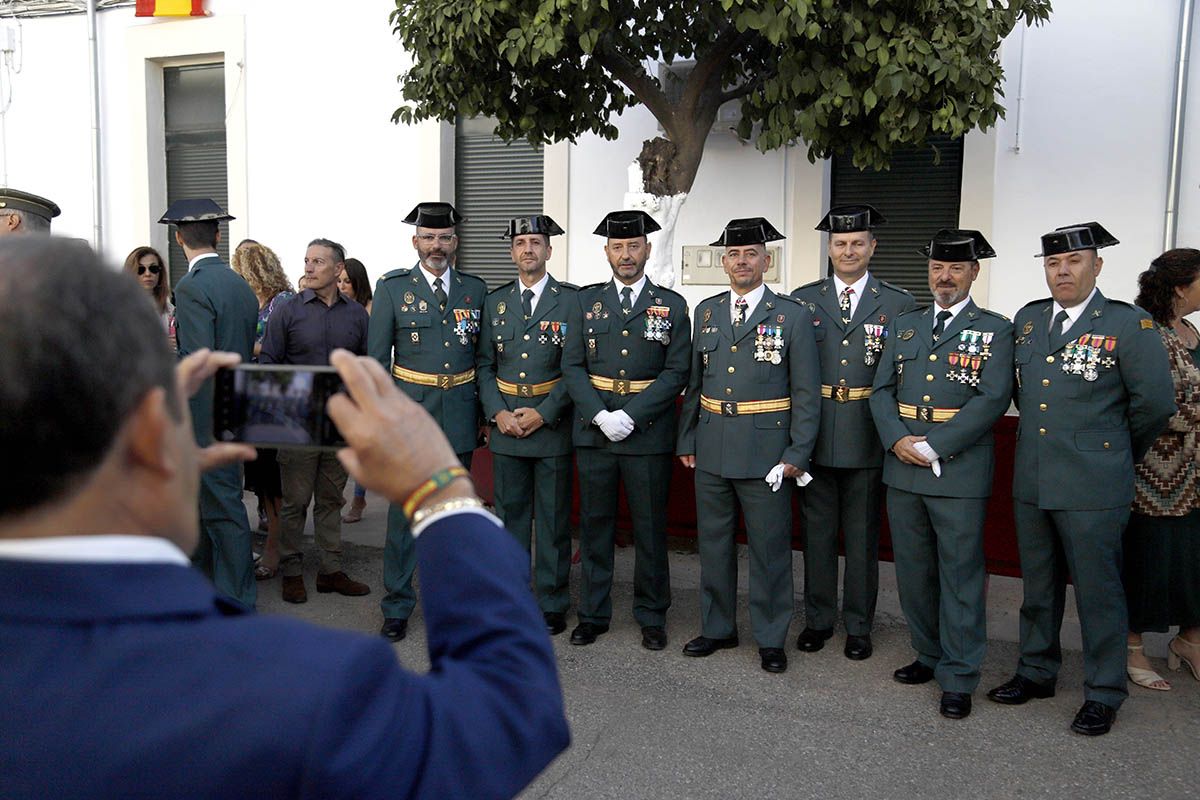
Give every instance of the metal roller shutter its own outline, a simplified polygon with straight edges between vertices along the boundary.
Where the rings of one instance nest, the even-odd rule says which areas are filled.
[[[458,226],[459,237],[458,262],[463,271],[483,278],[491,289],[515,278],[516,268],[511,259],[507,240],[500,238],[510,218],[543,213],[543,152],[523,140],[507,144],[489,132],[478,132],[479,120],[461,121],[457,126],[455,155],[456,179],[455,206],[466,220]]]
[[[906,288],[923,304],[932,303],[927,280],[927,259],[918,252],[940,228],[958,228],[960,204],[963,151],[963,140],[940,136],[931,138],[925,146],[899,149],[892,158],[890,171],[861,171],[854,167],[849,155],[836,156],[833,162],[831,180],[831,205],[869,203],[881,211],[889,222],[875,231],[880,243],[870,265],[870,271],[878,277]],[[939,163],[935,163],[936,154],[940,154]]]

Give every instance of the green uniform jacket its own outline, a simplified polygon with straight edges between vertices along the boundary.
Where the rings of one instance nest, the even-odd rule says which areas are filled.
[[[671,453],[674,449],[678,397],[687,383],[691,331],[684,297],[646,281],[630,314],[624,314],[612,280],[580,288],[578,298],[580,325],[568,335],[561,368],[575,407],[574,445],[586,447],[606,447],[615,454],[640,455]],[[613,410],[623,409],[635,422],[635,430],[621,442],[611,442],[591,420],[602,410]],[[614,379],[654,382],[642,392],[625,394],[594,388],[588,374]]]
[[[678,455],[696,455],[696,467],[727,479],[763,478],[781,461],[811,472],[810,462],[818,432],[820,415],[820,375],[811,315],[802,304],[766,289],[756,308],[736,333],[732,327],[728,290],[702,301],[697,308],[690,380],[681,412],[677,450]],[[701,408],[701,395],[724,402],[764,401],[791,398],[791,410],[728,416]],[[758,346],[759,326],[782,329],[779,339],[762,348]],[[778,354],[778,363],[772,363],[772,355]]]
[[[488,444],[493,452],[511,456],[541,457],[567,455],[572,452],[571,405],[565,381],[560,380],[546,395],[523,397],[500,393],[496,383],[497,378],[512,384],[538,384],[562,378],[561,360],[566,339],[578,324],[579,314],[576,288],[561,284],[551,275],[531,319],[526,322],[522,309],[520,281],[514,281],[491,292],[486,298],[477,352],[477,379],[484,415],[492,426]],[[521,438],[501,434],[493,423],[496,413],[519,407],[536,408],[546,423],[531,435]]]
[[[258,300],[247,283],[215,254],[197,261],[175,287],[177,331],[180,358],[204,348],[238,353],[244,362],[249,362],[253,354],[258,310]],[[213,392],[211,380],[189,400],[195,436],[201,446],[211,443],[213,436]]]
[[[1134,463],[1140,460],[1176,409],[1167,355],[1150,317],[1135,305],[1107,299],[1097,290],[1080,319],[1062,336],[1050,337],[1052,299],[1047,298],[1027,304],[1014,317],[1016,394],[1020,415],[1014,470],[1013,498],[1045,510],[1096,510],[1129,505],[1133,500]]]
[[[915,307],[915,301],[908,291],[877,279],[868,273],[866,287],[849,325],[843,325],[834,278],[829,277],[804,285],[792,292],[791,296],[803,303],[812,316],[821,369],[821,383],[831,387],[870,387],[873,383],[885,340],[881,334],[898,315]],[[862,400],[841,401],[824,397],[821,401],[820,430],[813,456],[815,464],[837,468],[879,468],[883,455],[867,401]]]
[[[480,327],[481,313],[487,292],[486,285],[480,278],[463,273],[456,267],[449,271],[445,314],[439,313],[437,299],[418,266],[394,270],[381,277],[375,291],[368,333],[368,354],[380,362],[390,374],[393,363],[407,369],[428,374],[459,374],[475,367],[475,349]],[[439,424],[457,453],[473,452],[478,442],[477,387],[474,381],[448,389],[411,383],[397,379],[396,384],[427,410]]]
[[[891,321],[887,342],[869,402],[885,453],[883,483],[902,490],[923,495],[964,498],[983,498],[991,495],[994,463],[993,424],[1008,409],[1012,395],[1012,325],[1004,316],[978,307],[970,300],[946,328],[936,344],[931,339],[936,314],[932,306],[904,313]],[[905,435],[923,436],[940,457],[941,477],[935,477],[931,469],[900,462],[890,448]],[[897,402],[915,406],[961,409],[954,417],[943,423],[900,418]]]

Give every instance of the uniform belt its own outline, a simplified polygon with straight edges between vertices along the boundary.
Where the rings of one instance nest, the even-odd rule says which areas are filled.
[[[960,410],[956,408],[938,408],[926,406],[919,406],[903,403],[897,403],[900,418],[918,420],[924,422],[938,423],[947,421],[953,418]]]
[[[561,378],[556,378],[552,380],[535,384],[512,383],[496,378],[496,386],[502,394],[519,397],[533,397],[546,395],[560,382]]]
[[[829,398],[841,403],[866,399],[870,397],[872,393],[872,387],[854,387],[821,385],[821,394],[823,398]]]
[[[471,382],[475,380],[475,372],[474,368],[455,374],[440,374],[424,373],[410,370],[394,364],[391,372],[395,378],[410,383],[435,387],[446,390]]]
[[[591,385],[597,389],[614,393],[620,395],[639,393],[649,388],[654,380],[631,380],[620,378],[612,378],[588,374]]]
[[[756,401],[720,401],[701,395],[700,404],[703,409],[727,417],[784,411],[791,410],[791,398]]]

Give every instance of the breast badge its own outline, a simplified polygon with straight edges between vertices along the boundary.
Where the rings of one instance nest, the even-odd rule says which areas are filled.
[[[755,342],[755,361],[777,365],[782,364],[783,336],[783,327],[759,324],[757,328],[757,334]]]
[[[878,324],[864,324],[864,364],[869,367],[874,366],[883,350],[887,333],[886,327]]]
[[[1114,351],[1118,341],[1116,336],[1110,336],[1085,333],[1076,340],[1067,344],[1062,351],[1062,369],[1064,373],[1078,375],[1088,382],[1095,382],[1099,377],[1100,369],[1108,370],[1117,364],[1117,358],[1110,356],[1101,356],[1105,352],[1110,353]]]

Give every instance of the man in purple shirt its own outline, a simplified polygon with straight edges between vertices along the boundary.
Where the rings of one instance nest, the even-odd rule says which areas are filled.
[[[280,545],[283,600],[293,603],[306,603],[307,594],[303,578],[302,534],[309,504],[313,504],[314,536],[321,553],[316,583],[317,591],[353,596],[369,595],[370,587],[347,576],[341,564],[341,517],[347,473],[332,451],[281,449],[278,454],[283,495],[282,500]],[[271,315],[259,359],[264,364],[328,365],[331,351],[341,348],[358,355],[366,355],[368,315],[364,307],[337,292],[337,278],[344,267],[344,248],[334,241],[318,238],[309,243],[305,257],[305,289]]]

